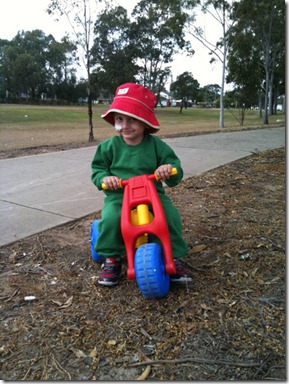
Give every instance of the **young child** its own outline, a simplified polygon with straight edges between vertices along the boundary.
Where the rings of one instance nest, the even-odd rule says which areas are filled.
[[[118,284],[121,270],[121,258],[126,252],[120,228],[120,219],[123,195],[123,189],[118,188],[120,179],[127,179],[133,176],[156,173],[159,178],[156,187],[165,212],[171,239],[177,273],[170,276],[171,282],[187,282],[193,280],[184,270],[179,259],[187,254],[188,247],[182,236],[182,224],[178,211],[169,198],[165,193],[162,181],[170,187],[176,186],[182,180],[183,172],[179,159],[171,148],[164,142],[152,134],[159,131],[159,123],[154,113],[154,109],[156,102],[156,97],[150,90],[141,85],[132,83],[126,83],[117,88],[115,97],[110,107],[101,117],[114,127],[119,134],[99,144],[92,162],[92,181],[98,189],[102,189],[101,184],[105,183],[108,189],[104,190],[105,196],[101,219],[98,226],[99,236],[95,246],[97,254],[104,257],[105,261],[102,267],[102,272],[98,282],[102,285],[109,286]],[[170,177],[171,168],[175,166],[179,172],[175,175]]]

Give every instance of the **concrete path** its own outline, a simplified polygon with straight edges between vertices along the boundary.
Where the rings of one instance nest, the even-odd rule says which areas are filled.
[[[97,190],[90,180],[91,172],[91,163],[96,147],[84,148],[31,156],[0,160],[0,214],[0,246],[2,246],[42,231],[84,216],[98,210],[102,209],[103,201],[103,193]],[[257,130],[219,133],[177,138],[171,138],[165,140],[174,150],[181,159],[186,178],[206,171],[247,156],[252,153],[285,146],[285,127]]]

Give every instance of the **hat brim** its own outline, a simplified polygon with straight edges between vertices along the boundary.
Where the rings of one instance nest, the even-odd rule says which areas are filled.
[[[119,113],[127,115],[132,117],[145,123],[148,127],[147,129],[149,133],[155,133],[159,131],[159,123],[154,114],[151,110],[141,105],[136,101],[132,100],[128,101],[124,99],[120,98],[115,98],[113,101],[111,106],[101,117],[110,124],[114,126],[115,125],[114,116],[113,112]]]

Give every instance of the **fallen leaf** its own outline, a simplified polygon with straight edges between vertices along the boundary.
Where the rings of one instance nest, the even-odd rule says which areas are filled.
[[[212,311],[212,308],[208,307],[206,304],[202,303],[201,306],[201,308],[205,310],[209,310]]]
[[[201,245],[197,245],[192,248],[191,253],[198,253],[202,251],[207,248],[207,245],[203,244],[199,244]]]
[[[270,281],[266,282],[264,282],[264,284],[269,285],[276,282],[276,281],[280,280],[280,277],[278,276],[274,278]]]
[[[95,358],[97,356],[97,352],[96,347],[94,347],[89,354],[89,356]]]
[[[59,306],[63,305],[61,304],[63,303],[56,300],[53,300],[51,301]]]
[[[0,354],[4,354],[6,352],[6,348],[4,345],[0,347]]]
[[[9,256],[9,262],[14,263],[17,259],[17,254],[15,250],[14,252],[12,252]]]
[[[71,305],[73,300],[73,296],[70,297],[70,298],[66,300],[66,302],[62,304],[59,308],[60,309],[66,308],[70,306]]]
[[[151,365],[148,365],[141,375],[135,380],[140,381],[146,380],[146,379],[149,375],[151,371]]]
[[[71,348],[71,350],[74,354],[76,357],[80,358],[84,357],[83,358],[87,357],[87,356],[84,352],[80,350],[75,348]]]

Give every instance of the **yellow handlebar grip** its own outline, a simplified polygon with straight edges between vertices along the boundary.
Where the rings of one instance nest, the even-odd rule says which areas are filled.
[[[170,175],[172,176],[177,174],[178,172],[177,168],[173,167],[171,171],[171,174]]]
[[[105,190],[107,189],[107,187],[105,183],[102,183],[102,189]]]
[[[176,175],[178,172],[177,168],[173,167],[171,171],[170,176]],[[157,177],[156,173],[154,173],[156,181],[157,180],[159,180],[158,175]]]
[[[108,188],[106,184],[104,183],[102,183],[102,188],[103,190],[107,190]],[[122,180],[120,177],[119,181],[119,185],[118,188],[123,188],[122,184]]]

